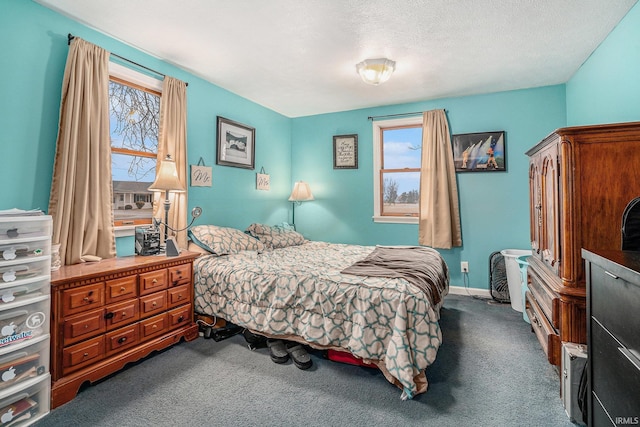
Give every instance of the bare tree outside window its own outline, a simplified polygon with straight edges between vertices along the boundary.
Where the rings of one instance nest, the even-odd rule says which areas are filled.
[[[382,216],[417,216],[419,209],[419,194],[422,130],[421,125],[406,125],[381,128],[382,144],[380,177],[381,183],[381,198],[382,202],[380,211]]]
[[[113,206],[116,225],[139,224],[150,223],[153,209],[153,194],[147,189],[155,179],[155,173],[158,145],[160,93],[140,87],[112,77],[109,84],[110,102],[110,130],[112,153]]]
[[[386,178],[388,179],[384,179],[383,188],[384,199],[384,203],[391,204],[395,204],[396,200],[398,197],[398,184],[395,180]]]

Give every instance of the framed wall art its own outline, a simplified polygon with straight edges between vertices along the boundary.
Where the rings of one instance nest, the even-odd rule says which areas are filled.
[[[506,171],[506,144],[504,131],[495,131],[491,132],[460,134],[452,135],[452,148],[455,168],[456,172],[487,172]]]
[[[218,116],[217,119],[217,155],[216,164],[221,165],[250,169],[254,169],[255,159],[255,128]]]
[[[352,134],[350,135],[338,135],[333,137],[333,165],[334,169],[358,169],[358,134]]]

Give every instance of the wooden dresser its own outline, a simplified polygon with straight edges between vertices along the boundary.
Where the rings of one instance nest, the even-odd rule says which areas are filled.
[[[54,408],[73,399],[83,383],[96,381],[157,350],[163,349],[184,339],[190,341],[198,337],[198,328],[194,321],[193,308],[193,261],[199,254],[184,251],[178,257],[152,256],[139,256],[109,259],[100,262],[65,266],[52,274],[51,283],[51,369],[52,380],[51,403]]]
[[[530,228],[533,254],[528,269],[529,290],[526,295],[526,310],[533,328],[550,363],[558,366],[561,362],[561,342],[586,343],[586,296],[584,267],[580,248],[612,250],[621,247],[621,222],[623,211],[629,201],[640,195],[640,122],[564,128],[555,131],[526,153],[530,158],[529,176],[530,184]]]
[[[589,426],[597,426],[638,425],[640,418],[640,318],[637,314],[640,303],[640,252],[606,251],[594,251],[582,250],[583,256],[586,262],[588,329],[588,374],[589,384],[587,397]]]

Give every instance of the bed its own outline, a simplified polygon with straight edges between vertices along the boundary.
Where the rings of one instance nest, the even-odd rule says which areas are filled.
[[[260,334],[301,342],[317,349],[335,349],[350,352],[353,356],[378,366],[386,378],[401,389],[403,399],[409,399],[427,390],[425,370],[435,359],[442,337],[438,322],[441,307],[449,285],[448,267],[437,251],[424,247],[380,247],[339,244],[305,240],[302,235],[285,227],[252,224],[245,232],[229,228],[204,225],[193,228],[188,232],[193,243],[207,251],[194,262],[195,312],[218,317]],[[421,264],[417,267],[402,262],[408,258],[419,259]],[[389,254],[393,259],[391,264],[384,264]]]

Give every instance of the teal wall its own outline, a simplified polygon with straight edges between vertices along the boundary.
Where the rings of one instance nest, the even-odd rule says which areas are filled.
[[[613,31],[567,83],[567,119],[570,126],[577,125],[640,121],[640,3],[638,3],[628,13]]]
[[[463,247],[440,251],[450,267],[453,286],[463,286],[459,261],[468,260],[470,269],[470,287],[487,289],[489,256],[492,252],[506,248],[530,249],[528,181],[528,159],[524,152],[555,129],[565,125],[565,85],[548,87],[375,108],[306,117],[293,119],[292,143],[293,179],[308,181],[316,200],[304,203],[296,209],[296,227],[307,237],[313,240],[362,244],[417,245],[418,226],[411,224],[382,224],[373,222],[373,157],[371,116],[438,109],[446,109],[452,134],[504,130],[506,134],[507,172],[457,173],[461,217]],[[333,170],[332,136],[336,135],[358,133],[359,149],[359,169]]]
[[[0,69],[0,157],[3,165],[0,169],[0,182],[4,183],[0,200],[0,210],[16,207],[24,209],[39,208],[47,210],[50,189],[57,132],[62,81],[68,49],[67,34],[72,33],[107,50],[161,72],[188,82],[187,96],[188,100],[188,164],[196,164],[201,156],[207,165],[213,166],[213,187],[189,187],[189,206],[201,205],[204,211],[198,223],[212,223],[243,228],[256,220],[271,223],[285,221],[290,205],[285,201],[290,191],[291,165],[290,153],[291,127],[290,119],[220,88],[180,69],[84,26],[31,1],[17,0],[2,0],[0,4],[0,38],[2,45],[2,65]],[[219,115],[256,128],[256,169],[263,167],[271,174],[271,191],[255,190],[255,171],[215,165],[216,145],[216,118]]]

